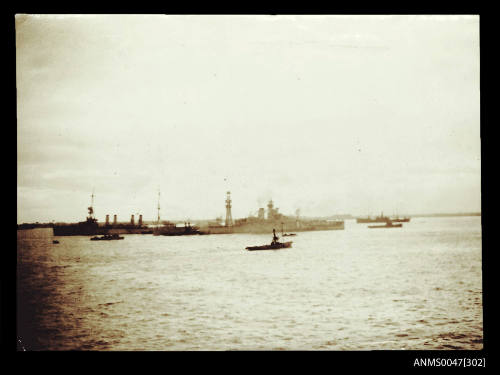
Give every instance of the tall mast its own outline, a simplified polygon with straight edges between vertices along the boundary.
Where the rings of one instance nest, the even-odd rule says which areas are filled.
[[[157,223],[159,226],[160,222],[160,188],[158,191],[158,208],[157,206],[158,214]]]
[[[228,190],[227,194],[226,205],[226,217],[225,226],[232,226],[233,224],[232,216],[231,211],[231,200],[230,193]]]

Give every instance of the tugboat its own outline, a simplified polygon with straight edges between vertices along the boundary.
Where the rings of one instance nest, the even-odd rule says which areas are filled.
[[[91,238],[89,239],[93,241],[102,240],[122,240],[125,238],[116,234],[106,234],[100,237],[96,236],[95,236]]]
[[[368,226],[368,228],[401,228],[402,226],[402,224],[392,224],[394,223],[390,220],[387,220],[385,225],[376,225]]]
[[[273,238],[271,244],[267,245],[257,246],[252,246],[246,247],[246,250],[252,251],[259,250],[273,250],[285,248],[290,248],[292,244],[292,241],[282,243],[278,241],[280,237],[277,237],[275,233],[275,229],[273,229]]]

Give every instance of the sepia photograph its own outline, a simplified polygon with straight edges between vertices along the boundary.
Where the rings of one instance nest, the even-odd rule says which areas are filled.
[[[481,195],[480,59],[479,15],[303,15],[27,14],[15,14],[17,158],[16,351],[479,351],[483,350],[483,263]]]

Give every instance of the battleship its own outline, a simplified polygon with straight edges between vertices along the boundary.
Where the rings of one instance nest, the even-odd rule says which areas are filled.
[[[93,205],[94,193],[91,197],[91,204],[88,208],[88,215],[85,221],[72,224],[54,224],[53,229],[54,236],[68,236],[83,235],[88,236],[122,234],[148,234],[170,236],[216,234],[245,233],[263,234],[271,232],[275,228],[286,227],[288,231],[296,232],[334,230],[344,230],[344,220],[328,220],[299,218],[298,212],[295,216],[287,216],[280,213],[278,208],[275,208],[271,199],[267,206],[267,218],[264,208],[259,208],[258,215],[234,220],[231,213],[232,203],[230,192],[227,192],[226,205],[226,220],[223,225],[221,219],[202,225],[198,225],[187,222],[181,225],[168,221],[160,221],[160,193],[158,193],[158,217],[155,225],[151,227],[143,224],[142,215],[139,215],[138,225],[135,224],[134,215],[131,215],[130,223],[118,223],[116,214],[112,224],[107,214],[105,224],[99,224],[94,215]],[[285,235],[296,235],[294,233]]]
[[[92,235],[105,234],[107,233],[105,229],[99,227],[98,220],[94,217],[94,213],[93,204],[94,195],[92,192],[91,200],[91,204],[88,208],[88,215],[85,221],[76,223],[68,224],[54,224],[53,228],[53,232],[54,236],[64,236],[87,235]]]
[[[107,235],[130,234],[153,234],[153,229],[143,224],[142,215],[139,215],[139,223],[135,224],[134,215],[131,215],[130,223],[118,223],[117,218],[115,214],[113,223],[109,223],[109,215],[106,215],[106,220],[104,224],[99,224],[94,214],[94,193],[91,194],[91,204],[88,208],[88,216],[86,217],[86,221],[68,224],[55,224],[52,226],[54,236],[86,236]]]
[[[219,220],[210,223],[200,229],[207,234],[253,233],[254,234],[262,234],[271,232],[275,228],[284,226],[289,230],[296,232],[312,231],[335,230],[344,230],[344,220],[331,220],[309,219],[299,218],[299,215],[293,216],[287,216],[280,213],[278,208],[274,207],[274,203],[271,199],[267,205],[267,216],[264,208],[259,208],[257,217],[251,216],[233,221],[231,212],[232,202],[230,192],[227,192],[226,205],[226,220],[223,226]]]

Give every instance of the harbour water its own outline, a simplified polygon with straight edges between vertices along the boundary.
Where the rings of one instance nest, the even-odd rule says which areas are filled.
[[[444,218],[414,218],[400,228],[374,230],[347,220],[345,230],[305,232],[288,239],[293,241],[293,248],[274,251],[244,251],[246,246],[270,243],[271,235],[238,234],[172,237],[145,235],[126,235],[123,241],[89,241],[89,236],[58,237],[60,244],[53,244],[52,229],[18,230],[17,267],[18,335],[26,350],[367,350],[483,349],[481,239],[481,217],[448,217]]]

